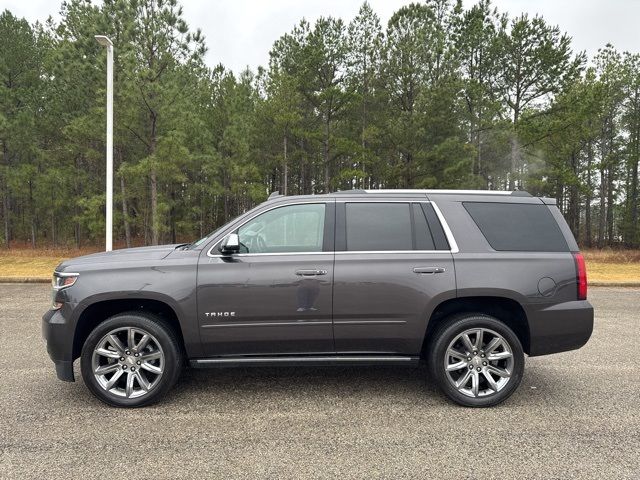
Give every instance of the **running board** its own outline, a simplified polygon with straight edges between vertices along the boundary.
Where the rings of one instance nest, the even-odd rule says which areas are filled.
[[[307,355],[303,356],[253,356],[219,357],[196,359],[189,360],[192,368],[246,367],[267,366],[357,366],[380,365],[394,365],[417,366],[421,359],[417,356],[373,355],[321,355],[317,356]]]

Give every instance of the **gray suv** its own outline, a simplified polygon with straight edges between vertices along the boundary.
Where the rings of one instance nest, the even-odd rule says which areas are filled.
[[[414,190],[358,190],[302,197],[273,195],[268,200],[195,243],[119,250],[80,257],[59,264],[53,275],[52,309],[44,314],[42,328],[59,379],[74,382],[73,361],[80,358],[82,376],[87,387],[102,401],[118,407],[139,407],[158,400],[174,385],[186,363],[193,368],[282,365],[416,365],[426,360],[431,377],[446,396],[461,405],[475,407],[492,406],[508,398],[520,384],[524,368],[524,355],[539,356],[583,347],[593,331],[593,307],[588,303],[585,264],[573,236],[552,199],[534,197],[525,192]]]

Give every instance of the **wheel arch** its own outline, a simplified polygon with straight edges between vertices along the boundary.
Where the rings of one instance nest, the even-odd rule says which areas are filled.
[[[423,342],[421,353],[424,354],[434,332],[439,326],[446,322],[452,315],[464,313],[482,313],[494,317],[513,330],[522,345],[524,352],[528,354],[530,350],[530,335],[528,319],[525,310],[519,302],[511,298],[496,296],[469,296],[449,299],[442,302],[434,309],[429,319]]]
[[[97,300],[85,307],[77,318],[74,335],[72,357],[74,359],[79,358],[84,342],[95,327],[109,318],[120,313],[131,312],[143,312],[150,313],[163,319],[175,331],[184,352],[185,343],[180,321],[175,309],[168,302],[153,298],[141,297],[143,298],[113,298]]]

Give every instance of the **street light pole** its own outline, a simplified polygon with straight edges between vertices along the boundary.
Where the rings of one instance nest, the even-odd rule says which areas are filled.
[[[112,251],[113,207],[113,45],[111,41],[107,36],[97,35],[95,37],[98,42],[107,49],[107,115],[106,138],[106,247],[106,251]]]

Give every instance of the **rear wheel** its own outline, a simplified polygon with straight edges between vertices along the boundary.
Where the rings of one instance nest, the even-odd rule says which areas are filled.
[[[511,329],[495,318],[484,314],[465,314],[453,318],[444,324],[434,334],[428,354],[429,371],[444,394],[460,405],[472,407],[485,407],[495,405],[505,400],[516,390],[522,378],[524,367],[524,354],[519,340]]]
[[[111,405],[121,407],[137,407],[150,404],[161,398],[176,382],[182,368],[183,360],[177,337],[171,327],[160,318],[146,313],[131,312],[114,316],[99,325],[90,333],[83,347],[81,357],[81,370],[83,379],[88,388],[97,398]]]

